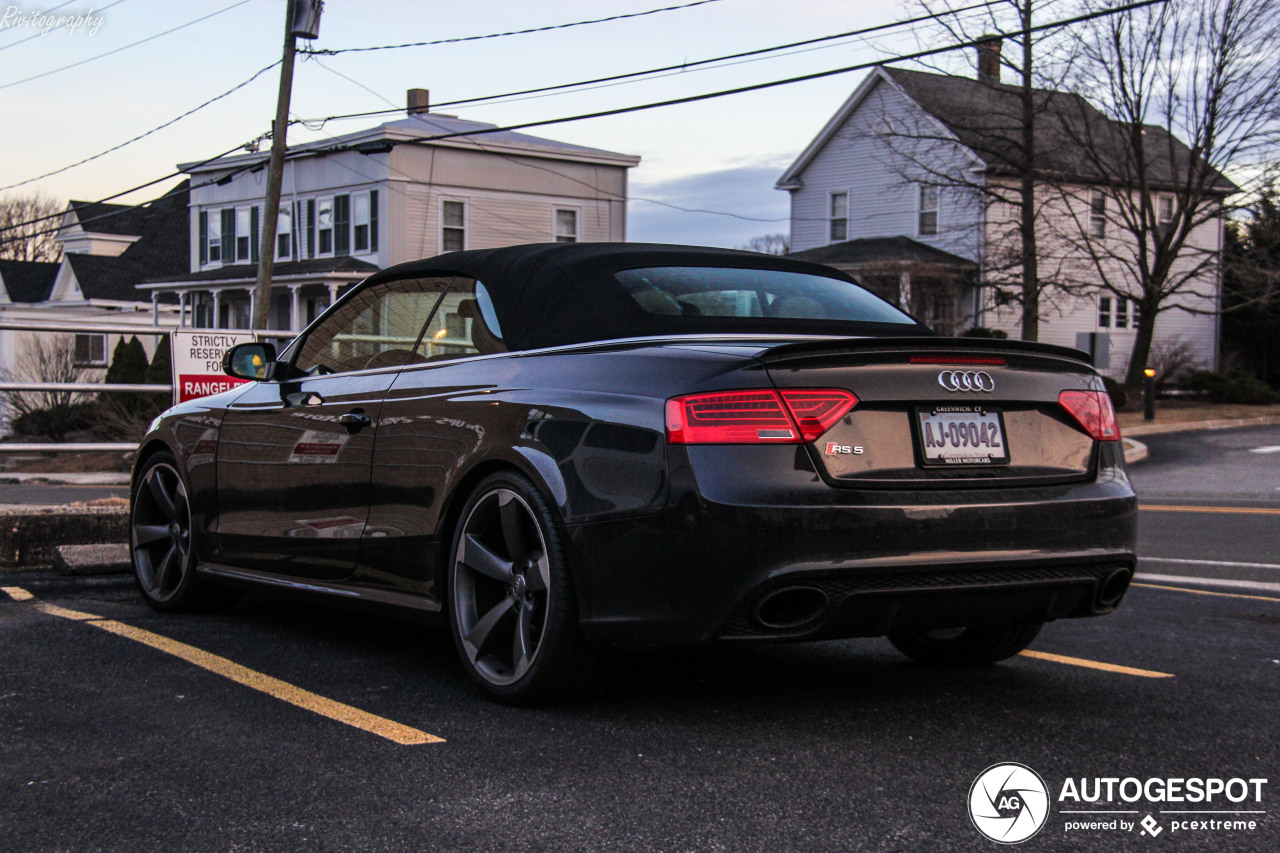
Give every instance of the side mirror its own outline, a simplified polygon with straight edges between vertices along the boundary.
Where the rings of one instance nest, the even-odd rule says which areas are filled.
[[[232,377],[254,381],[269,379],[276,359],[276,353],[274,345],[254,342],[235,345],[225,353],[222,363],[223,372]]]

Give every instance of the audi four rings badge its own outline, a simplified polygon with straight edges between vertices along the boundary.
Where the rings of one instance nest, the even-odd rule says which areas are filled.
[[[945,390],[953,392],[966,392],[973,391],[992,392],[994,388],[994,381],[991,375],[984,371],[942,371],[938,377],[938,382]]]

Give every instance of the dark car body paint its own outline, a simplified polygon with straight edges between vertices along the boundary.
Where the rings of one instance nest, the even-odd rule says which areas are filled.
[[[1031,621],[1103,613],[1093,594],[1110,570],[1135,564],[1136,499],[1125,475],[1118,442],[1093,443],[1056,405],[1061,389],[1101,389],[1101,381],[1074,350],[1013,342],[928,338],[803,339],[795,336],[753,340],[730,336],[602,341],[321,377],[264,381],[177,406],[146,437],[139,460],[160,446],[174,451],[187,476],[200,552],[222,580],[256,580],[438,611],[453,517],[471,484],[497,467],[520,470],[542,490],[558,514],[586,635],[598,643],[649,645],[755,638],[793,639],[884,633],[892,628],[952,624],[948,619]],[[827,434],[867,446],[863,459],[831,459],[816,445],[676,446],[665,443],[664,402],[683,393],[769,387],[846,387],[863,401]],[[957,400],[935,384],[939,366],[908,363],[911,352],[1001,355],[1007,365],[990,368],[998,387],[983,403],[1006,408],[1012,441],[1049,436],[1029,465],[941,472],[910,465],[911,407]],[[815,586],[832,600],[820,621],[785,631],[763,631],[750,618],[759,597],[788,584]],[[372,280],[473,269],[447,257],[379,272]],[[333,461],[303,461],[298,441],[307,432],[334,437]],[[347,438],[338,418],[357,408],[372,416],[370,426]],[[513,316],[501,288],[487,281],[505,325]],[[253,412],[270,422],[249,428],[243,420]]]

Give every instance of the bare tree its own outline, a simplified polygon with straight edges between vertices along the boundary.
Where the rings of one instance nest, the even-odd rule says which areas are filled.
[[[747,243],[739,247],[740,249],[773,255],[786,255],[790,250],[790,243],[788,235],[784,233],[775,233],[753,237]]]
[[[59,213],[64,207],[55,200],[37,192],[29,195],[17,195],[0,198],[0,259],[27,261],[57,261],[62,253],[53,230],[57,223],[56,219],[45,219]]]
[[[83,405],[91,400],[91,396],[76,392],[50,391],[8,391],[0,393],[0,406],[10,426],[20,423],[27,434],[45,436],[60,441],[67,432],[83,427]],[[7,381],[33,383],[77,383],[89,381],[89,372],[77,365],[73,335],[31,335],[20,349],[13,371],[0,371]]]
[[[1089,268],[1089,277],[1117,299],[1133,299],[1140,308],[1125,384],[1138,387],[1150,359],[1155,324],[1159,314],[1171,310],[1217,312],[1221,277],[1219,232],[1231,195],[1255,188],[1280,148],[1280,0],[1172,0],[1165,4],[1096,19],[1077,31],[1079,51],[1076,79],[1078,89],[1107,114],[1102,121],[1084,107],[1063,121],[1063,132],[1079,159],[1078,171],[1092,180],[1063,186],[1057,234]],[[1086,10],[1106,8],[1108,0],[1084,0]]]
[[[1036,14],[1063,3],[1052,0],[998,0],[980,11],[962,0],[917,0],[916,4],[938,23],[925,37],[960,43],[978,43],[978,50],[969,52],[976,75],[966,86],[943,93],[928,84],[921,86],[931,117],[886,114],[874,131],[896,154],[893,167],[905,181],[939,188],[970,213],[968,219],[979,229],[984,281],[996,306],[1014,304],[1021,308],[1020,336],[1025,340],[1037,340],[1041,317],[1054,297],[1059,272],[1041,244],[1045,229],[1042,154],[1045,143],[1040,129],[1051,112],[1061,108],[1062,95],[1055,90],[1070,64],[1061,62],[1062,52],[1052,45],[1062,36],[1054,31],[1026,32],[1039,23]],[[1007,48],[998,33],[1017,33]],[[932,71],[946,73],[955,66],[928,66]],[[932,119],[945,112],[943,125]],[[1055,56],[1053,63],[1041,55]]]

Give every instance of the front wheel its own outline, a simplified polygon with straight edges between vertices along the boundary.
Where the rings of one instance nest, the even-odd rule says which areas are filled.
[[[941,667],[963,667],[993,663],[1014,656],[1026,648],[1036,637],[1043,623],[973,627],[912,632],[893,633],[887,637],[895,647],[909,658],[923,664]]]
[[[232,590],[212,586],[202,581],[195,573],[197,557],[192,514],[188,492],[174,457],[166,451],[154,455],[146,461],[135,483],[130,506],[130,549],[136,583],[146,603],[155,609],[165,612],[215,608],[232,602],[237,595]]]
[[[482,480],[463,507],[453,540],[448,581],[452,634],[464,667],[473,681],[491,698],[513,704],[528,704],[568,697],[590,687],[596,659],[580,635],[574,594],[550,507],[534,484],[516,472],[503,472]]]

